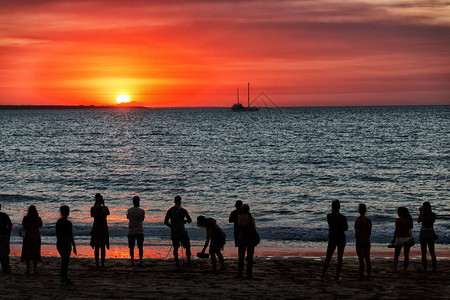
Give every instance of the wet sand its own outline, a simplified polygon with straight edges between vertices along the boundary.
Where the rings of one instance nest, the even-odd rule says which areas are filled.
[[[39,265],[39,275],[25,275],[25,264],[21,262],[19,257],[13,255],[11,259],[12,275],[0,275],[0,299],[77,299],[94,298],[127,299],[131,298],[144,299],[206,299],[368,299],[450,299],[450,260],[438,260],[438,272],[425,274],[416,272],[421,266],[420,260],[415,259],[411,262],[408,274],[392,273],[392,259],[376,258],[373,262],[373,277],[371,281],[358,281],[358,262],[354,259],[345,259],[341,283],[333,281],[336,262],[334,258],[328,272],[328,276],[323,283],[315,279],[321,269],[322,259],[291,257],[281,257],[257,258],[254,267],[255,280],[235,279],[237,271],[237,258],[226,258],[227,271],[211,272],[211,262],[207,259],[195,259],[192,267],[175,268],[173,260],[157,259],[145,259],[145,267],[131,267],[129,259],[107,258],[105,269],[96,269],[93,258],[71,258],[69,269],[69,276],[74,283],[66,286],[59,285],[59,257],[43,257],[43,261]],[[400,260],[399,268],[403,266]]]

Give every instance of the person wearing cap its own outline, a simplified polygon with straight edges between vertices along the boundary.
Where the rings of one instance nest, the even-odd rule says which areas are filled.
[[[243,203],[241,200],[237,200],[235,204],[236,209],[233,211],[231,213],[229,217],[229,223],[234,223],[234,235],[235,247],[239,247],[239,231],[238,218],[241,213]]]

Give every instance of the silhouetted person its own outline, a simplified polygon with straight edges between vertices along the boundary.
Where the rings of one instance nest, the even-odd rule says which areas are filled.
[[[174,200],[175,205],[168,210],[164,220],[165,225],[171,228],[171,237],[173,245],[173,253],[177,268],[178,266],[179,268],[178,249],[181,244],[186,250],[186,255],[188,264],[190,265],[191,259],[190,239],[184,225],[186,223],[191,223],[192,220],[187,211],[187,210],[181,207],[181,196],[176,196]]]
[[[398,214],[399,218],[395,221],[395,232],[394,236],[395,240],[394,268],[394,271],[397,271],[398,261],[402,248],[404,249],[404,272],[406,273],[409,263],[409,255],[411,244],[411,230],[413,227],[413,220],[407,208],[405,207],[398,207]]]
[[[61,217],[56,223],[55,227],[56,231],[57,243],[57,250],[61,257],[61,278],[60,283],[64,285],[67,284],[71,284],[72,282],[68,277],[68,266],[73,245],[73,251],[76,256],[77,252],[75,244],[72,227],[72,223],[68,219],[69,214],[70,210],[68,206],[61,206],[60,209]]]
[[[254,263],[253,259],[255,248],[259,242],[259,236],[256,230],[255,220],[250,213],[250,208],[248,204],[244,204],[242,207],[241,213],[238,218],[239,232],[239,246],[238,251],[239,255],[238,264],[238,274],[235,278],[242,278],[244,266],[245,255],[247,251],[247,267],[246,271],[247,275],[247,279],[253,279],[253,275],[252,268]]]
[[[127,218],[129,220],[128,244],[130,253],[131,261],[131,265],[134,266],[134,251],[135,243],[137,240],[137,244],[139,251],[139,258],[140,262],[139,265],[143,267],[143,244],[144,240],[143,227],[143,222],[145,218],[145,211],[140,208],[140,198],[136,195],[133,199],[133,203],[134,207],[128,209],[127,214]]]
[[[42,219],[40,218],[36,208],[33,204],[28,209],[27,215],[23,218],[22,223],[26,233],[23,242],[21,260],[26,262],[27,269],[26,274],[30,274],[30,264],[33,260],[33,273],[37,275],[37,267],[38,261],[41,261],[41,240],[40,229],[43,225]]]
[[[359,273],[359,281],[363,280],[364,268],[366,264],[367,267],[367,279],[370,280],[371,274],[371,265],[370,252],[371,246],[370,239],[371,235],[372,223],[370,219],[366,215],[366,204],[359,204],[359,210],[360,216],[355,220],[354,229],[355,227],[356,250],[358,256],[360,268]]]
[[[105,268],[105,259],[106,253],[105,246],[109,251],[109,234],[107,222],[107,217],[110,213],[108,207],[104,205],[104,200],[101,194],[97,193],[95,196],[95,203],[90,212],[94,220],[93,227],[91,231],[91,240],[90,244],[94,251],[95,259],[96,263],[96,267],[99,268],[99,252],[101,249],[101,266]]]
[[[205,244],[201,252],[204,254],[210,242],[209,252],[214,271],[217,271],[217,267],[216,254],[221,266],[221,270],[225,270],[224,259],[223,255],[221,251],[225,245],[226,239],[225,233],[222,230],[217,224],[216,220],[212,218],[206,218],[203,216],[199,216],[197,219],[197,226],[206,228],[206,234],[207,232]]]
[[[434,223],[436,219],[436,214],[432,212],[431,204],[428,202],[424,202],[420,210],[420,214],[418,218],[417,222],[422,224],[420,232],[420,240],[422,259],[422,263],[424,272],[428,271],[427,270],[427,244],[432,260],[432,269],[434,273],[436,270],[436,262],[435,245],[436,235],[433,228]]]
[[[235,247],[238,247],[239,237],[239,233],[238,216],[240,215],[243,203],[241,200],[237,200],[235,204],[236,209],[233,211],[231,213],[229,217],[229,223],[234,223],[234,237]]]
[[[1,265],[3,273],[7,274],[11,273],[9,256],[10,252],[10,238],[12,227],[12,223],[9,216],[5,213],[0,211],[0,260]],[[1,211],[1,203],[0,205],[0,209]]]
[[[337,247],[338,253],[338,260],[336,272],[335,279],[338,283],[340,280],[340,273],[342,269],[343,263],[343,256],[346,243],[346,237],[345,232],[348,228],[347,218],[339,212],[340,210],[340,204],[339,200],[333,200],[332,203],[332,212],[327,215],[327,222],[329,226],[328,244],[327,249],[326,258],[323,267],[321,276],[318,277],[319,280],[323,281],[330,262],[334,253]]]

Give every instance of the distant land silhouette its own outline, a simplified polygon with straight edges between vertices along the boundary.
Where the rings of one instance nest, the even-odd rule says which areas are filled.
[[[88,109],[117,109],[130,108],[128,109],[147,108],[142,106],[138,106],[114,105],[99,106],[91,105],[88,106],[84,105],[76,105],[78,106],[72,105],[18,105],[0,105],[0,110],[17,110],[40,109],[81,109],[79,110]]]

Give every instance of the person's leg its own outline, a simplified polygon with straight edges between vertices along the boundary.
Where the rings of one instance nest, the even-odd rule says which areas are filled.
[[[329,245],[328,243],[326,256],[322,270],[322,272],[321,279],[323,280],[324,278],[333,254],[336,248],[336,245],[330,244]]]
[[[38,262],[39,261],[35,260],[33,262],[33,273],[37,273],[37,268]]]
[[[10,272],[9,254],[5,253],[1,253],[3,254],[0,254],[0,258],[2,270],[4,274],[9,274]]]
[[[27,271],[26,269],[26,274],[29,274],[30,272],[30,260],[26,260],[26,265]]]
[[[186,249],[186,256],[188,265],[192,264],[191,263],[191,251],[190,244]]]
[[[68,281],[68,267],[70,255],[70,252],[69,254],[65,253],[61,253],[61,283],[67,283]]]
[[[217,252],[217,256],[219,260],[221,266],[221,270],[225,270],[224,257],[220,250],[220,248]]]
[[[104,267],[105,267],[105,262],[106,252],[105,245],[102,245],[101,248],[101,266]]]
[[[367,269],[367,279],[370,280],[371,278],[371,269],[372,267],[370,255],[370,246],[364,249],[364,258],[366,263]]]
[[[253,265],[253,259],[255,247],[253,246],[248,246],[247,249],[247,279],[253,279],[252,271]]]
[[[137,245],[139,250],[139,265],[142,266],[143,266],[143,249],[144,235],[142,234],[140,235],[138,235],[136,241],[137,241]]]
[[[402,248],[402,246],[397,246],[395,247],[394,260],[394,264],[393,269],[395,273],[397,270],[398,265],[398,261]]]
[[[343,265],[343,256],[345,248],[345,244],[341,244],[337,246],[338,250],[338,260],[336,274],[335,280],[339,280],[340,275]]]
[[[212,263],[212,267],[215,272],[217,269],[216,250],[215,252],[215,250],[211,250],[211,247],[209,253],[210,254],[210,258]]]
[[[427,243],[422,241],[423,242],[420,242],[421,249],[422,263],[423,271],[426,272],[427,270]]]
[[[433,240],[432,242],[428,243],[428,247],[430,252],[430,255],[432,259],[432,271],[435,272],[436,272],[436,268],[437,262],[435,251],[435,244]]]
[[[177,267],[179,267],[178,251],[179,245],[173,245],[173,254],[175,262]]]
[[[409,265],[409,258],[410,246],[408,245],[404,245],[404,273],[406,273]]]
[[[238,273],[237,277],[241,278],[242,276],[243,271],[244,267],[245,254],[246,248],[245,246],[240,244],[238,248],[238,252],[239,256],[238,261]]]
[[[94,249],[94,253],[96,264],[96,268],[99,268],[99,246],[97,245],[95,245]]]
[[[134,266],[134,246],[133,248],[129,248],[130,255],[131,261],[131,266]]]
[[[356,250],[359,262],[359,275],[358,280],[361,281],[363,280],[364,269],[365,265],[364,258],[364,250],[362,247],[358,247],[357,245]]]

